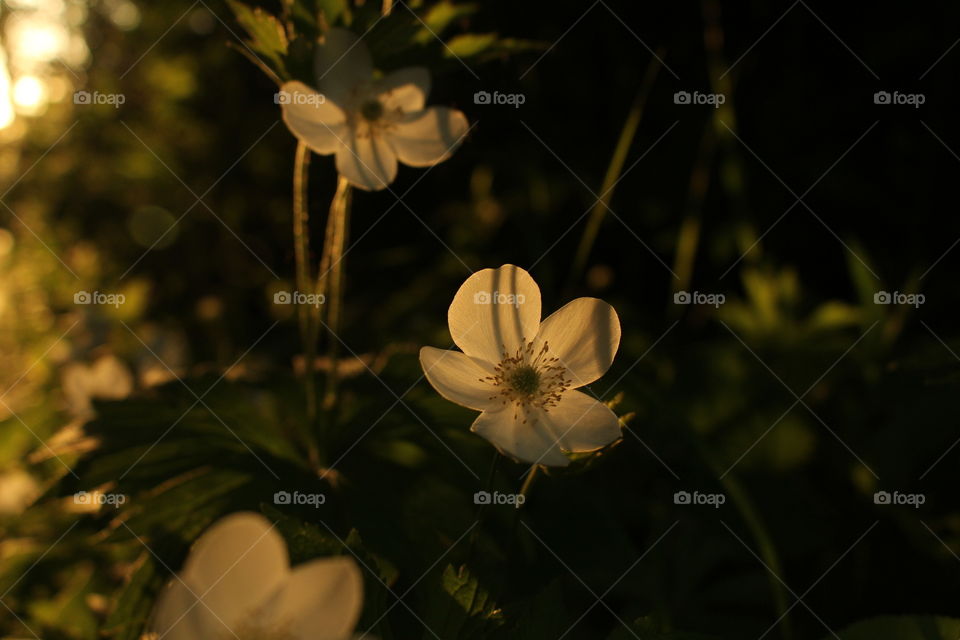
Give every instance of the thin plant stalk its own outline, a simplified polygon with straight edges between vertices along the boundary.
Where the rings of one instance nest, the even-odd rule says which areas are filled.
[[[352,191],[348,181],[340,175],[335,194],[331,203],[326,229],[324,246],[317,286],[317,291],[325,296],[326,318],[324,325],[329,335],[327,350],[328,359],[327,380],[323,403],[325,408],[331,408],[335,404],[338,382],[339,327],[342,310],[344,267],[344,251],[348,233]]]
[[[607,211],[628,154],[642,118],[646,102],[659,71],[664,51],[658,51],[648,65],[638,93],[621,130],[613,155],[609,164],[602,184],[599,198],[592,209],[575,255],[570,275],[570,284],[573,285],[584,269]]]
[[[293,183],[293,230],[296,266],[296,281],[298,292],[310,294],[312,286],[309,263],[310,258],[309,227],[309,217],[307,199],[310,151],[301,141],[296,147]],[[315,379],[316,332],[312,329],[319,321],[314,312],[317,308],[310,305],[297,305],[298,324],[305,354],[304,369],[308,425],[314,424],[317,414],[317,399]],[[318,464],[318,456],[313,433],[308,429],[305,438],[307,442],[309,459],[313,465]]]

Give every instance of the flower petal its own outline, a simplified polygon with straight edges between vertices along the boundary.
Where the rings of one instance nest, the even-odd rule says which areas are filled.
[[[432,166],[449,158],[460,144],[470,127],[465,116],[461,111],[444,107],[432,107],[425,110],[412,113],[395,122],[388,134],[390,142],[402,163],[415,167]]]
[[[339,106],[303,83],[294,81],[285,83],[278,94],[280,101],[284,122],[296,138],[305,144],[314,152],[320,154],[331,154],[337,150],[346,136],[345,115]]]
[[[258,623],[265,628],[282,629],[298,640],[343,640],[351,637],[361,612],[363,596],[363,582],[360,570],[352,559],[345,557],[317,559],[296,567],[282,587],[267,601],[259,612]]]
[[[496,393],[491,384],[480,379],[494,375],[493,366],[483,361],[472,358],[458,351],[438,349],[431,347],[423,347],[420,352],[420,361],[426,378],[442,397],[450,401],[475,410],[495,409],[500,403],[492,398]]]
[[[451,335],[456,345],[467,355],[491,363],[500,363],[504,350],[512,355],[526,342],[533,341],[538,331],[541,309],[541,300],[539,288],[529,273],[518,267],[508,264],[496,269],[486,269],[476,272],[467,279],[455,295],[448,312],[448,322]]]
[[[345,177],[356,187],[370,191],[382,190],[392,183],[397,173],[397,158],[394,152],[382,137],[374,135],[358,136],[355,130],[350,129],[345,143],[336,152],[336,166],[339,173]]]
[[[398,110],[405,114],[423,111],[431,82],[429,72],[423,67],[409,67],[392,72],[376,83],[373,90],[387,112],[394,112]]]
[[[183,580],[203,601],[197,608],[208,608],[218,620],[230,627],[237,625],[245,613],[259,605],[279,587],[290,573],[286,546],[281,536],[263,516],[250,512],[239,512],[221,519],[202,535],[193,548],[181,574]]]
[[[320,91],[337,104],[347,105],[352,102],[357,88],[371,81],[373,73],[372,59],[366,46],[352,31],[340,28],[331,28],[325,34],[323,43],[317,47],[315,58],[315,70]]]
[[[559,358],[561,364],[567,368],[573,380],[573,388],[588,384],[600,378],[610,367],[618,348],[621,332],[619,318],[611,305],[594,298],[579,298],[572,301],[551,315],[541,324],[536,343],[537,352],[544,343],[548,343],[550,356]]]
[[[585,452],[597,450],[619,439],[623,435],[617,416],[607,406],[588,395],[577,391],[562,392],[559,403],[544,412],[546,425],[563,450],[573,452]]]
[[[198,598],[181,582],[175,578],[162,591],[157,601],[150,624],[150,630],[166,640],[193,640],[200,637],[217,637],[228,631],[202,603],[196,603]]]
[[[495,411],[484,411],[471,426],[471,431],[485,438],[505,454],[523,462],[553,466],[567,466],[570,462],[562,453],[558,444],[537,411],[526,413],[511,406]]]

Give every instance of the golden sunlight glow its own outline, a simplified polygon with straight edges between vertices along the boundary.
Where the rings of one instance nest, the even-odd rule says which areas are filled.
[[[44,62],[54,60],[62,54],[69,41],[69,34],[66,28],[61,24],[40,14],[35,14],[28,16],[15,16],[11,18],[6,28],[8,41],[17,58],[21,58],[25,61],[31,61]]]
[[[18,112],[28,115],[35,115],[46,105],[47,99],[47,89],[45,84],[39,77],[27,75],[17,79],[13,86],[13,101],[17,108]]]
[[[9,73],[7,69],[5,52],[0,47],[0,130],[9,126],[14,120],[14,115],[13,106],[11,100],[11,90]]]

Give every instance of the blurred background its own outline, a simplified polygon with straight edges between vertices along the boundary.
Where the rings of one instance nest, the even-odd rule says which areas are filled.
[[[605,400],[622,391],[619,413],[634,412],[622,443],[584,474],[540,478],[523,513],[533,538],[505,516],[488,524],[490,552],[476,570],[494,575],[508,561],[511,577],[496,589],[500,605],[556,622],[524,637],[631,637],[618,619],[719,637],[823,637],[859,619],[882,614],[958,615],[960,503],[956,500],[958,344],[954,307],[960,221],[953,213],[960,148],[955,83],[960,66],[956,8],[878,4],[852,13],[826,2],[520,3],[494,0],[454,27],[543,42],[538,50],[485,61],[437,60],[430,103],[454,105],[475,124],[463,147],[447,162],[425,171],[402,167],[391,191],[355,194],[347,260],[343,349],[381,363],[385,386],[362,372],[354,398],[369,406],[344,411],[340,452],[356,490],[376,490],[392,474],[404,497],[388,510],[381,496],[341,519],[413,581],[437,553],[400,560],[404,541],[420,535],[413,524],[396,534],[380,515],[458,536],[472,520],[472,508],[449,506],[480,488],[492,450],[466,433],[472,414],[443,404],[418,376],[419,345],[449,346],[445,312],[458,286],[474,270],[513,262],[529,270],[542,287],[545,313],[582,294],[603,298],[617,307],[624,337],[614,369],[592,389]],[[0,626],[11,636],[90,638],[128,577],[125,551],[95,545],[99,524],[80,522],[51,497],[72,473],[51,454],[65,440],[75,456],[91,447],[77,427],[92,414],[90,398],[142,396],[192,378],[255,380],[273,376],[290,387],[300,343],[292,308],[272,304],[274,291],[292,289],[291,180],[295,145],[272,98],[276,86],[241,54],[244,31],[222,1],[143,3],[132,0],[6,0],[0,4],[0,414]],[[310,190],[314,247],[321,247],[323,214],[337,184],[331,157],[313,157]],[[676,504],[681,491],[726,495],[722,507]],[[475,103],[480,91],[523,95],[520,105]],[[497,481],[516,490],[525,467],[504,462]],[[924,496],[919,508],[874,500],[882,492]],[[122,296],[123,304],[84,304],[78,293]],[[497,532],[521,537],[520,549],[497,547]],[[409,389],[413,411],[392,403]],[[399,62],[381,55],[378,67],[393,69]]]

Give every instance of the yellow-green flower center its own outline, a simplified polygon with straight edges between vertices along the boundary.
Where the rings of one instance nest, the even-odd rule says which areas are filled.
[[[522,365],[511,371],[506,381],[507,383],[518,395],[530,397],[536,394],[539,389],[541,376],[535,368],[529,365]]]
[[[380,120],[385,112],[383,106],[376,98],[363,103],[360,108],[360,112],[363,118],[368,121],[373,122]]]
[[[534,352],[534,342],[521,341],[523,345],[511,356],[503,349],[501,362],[495,366],[493,375],[480,380],[492,384],[496,393],[491,399],[500,399],[504,406],[513,404],[518,414],[523,411],[525,424],[528,409],[537,409],[547,411],[558,403],[563,392],[570,388],[571,382],[567,377],[567,368],[560,363],[558,358],[550,356],[548,343],[544,343],[538,352]]]

